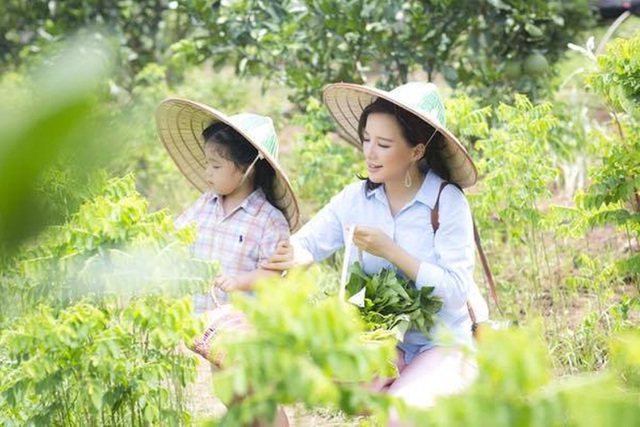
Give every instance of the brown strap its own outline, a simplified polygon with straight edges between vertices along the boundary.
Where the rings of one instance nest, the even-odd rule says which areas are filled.
[[[473,220],[474,239],[476,244],[485,275],[485,277],[489,285],[491,295],[496,306],[500,313],[503,314],[499,303],[499,299],[496,291],[494,279],[487,259],[481,244],[480,238],[475,221]],[[439,228],[439,202],[442,191],[450,183],[446,181],[443,181],[440,186],[434,207],[431,212],[431,221],[434,233],[435,234]],[[467,306],[472,323],[475,324],[476,320],[475,314],[469,302],[467,302]]]
[[[491,295],[500,314],[503,315],[503,313],[499,303],[499,300],[493,276],[487,259],[482,246],[481,241],[477,227],[474,219],[472,218],[473,222],[474,238],[479,255],[483,268],[485,275],[485,277],[489,285]]]
[[[469,301],[466,302],[468,303],[466,303],[469,314],[471,320],[473,325],[476,325],[477,323],[477,319],[475,315],[475,313]]]
[[[476,339],[478,339],[478,330],[480,325],[479,324],[475,315],[475,313],[469,301],[468,300],[466,304],[469,315],[471,322],[471,328],[472,336]]]
[[[439,202],[441,194],[443,190],[450,182],[443,181],[440,186],[434,206],[431,212],[431,223],[433,228],[434,236],[439,227]]]

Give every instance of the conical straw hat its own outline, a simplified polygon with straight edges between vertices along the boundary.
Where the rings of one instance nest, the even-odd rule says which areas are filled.
[[[273,192],[276,199],[276,205],[284,214],[292,231],[299,227],[299,210],[297,201],[288,178],[277,162],[278,150],[278,143],[273,123],[270,118],[254,114],[241,114],[229,116],[209,106],[181,98],[169,98],[161,103],[156,112],[157,129],[162,142],[183,175],[201,192],[207,191],[209,187],[205,175],[207,165],[204,148],[203,130],[216,122],[223,122],[232,127],[252,144],[275,171],[276,175]]]
[[[450,173],[450,181],[464,188],[472,186],[477,180],[477,170],[467,151],[454,135],[446,128],[444,104],[435,85],[431,83],[412,82],[400,86],[389,92],[361,85],[346,83],[337,83],[328,85],[324,88],[323,97],[325,105],[344,133],[348,141],[360,149],[361,143],[358,133],[358,123],[363,110],[377,99],[382,98],[413,114],[426,122],[443,135],[446,146],[442,156]]]

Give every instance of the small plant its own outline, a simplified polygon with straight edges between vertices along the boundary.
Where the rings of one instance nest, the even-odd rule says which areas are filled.
[[[505,242],[508,248],[510,267],[518,271],[519,288],[523,289],[522,282],[533,284],[534,293],[527,293],[526,298],[539,298],[542,294],[542,270],[547,261],[546,246],[543,241],[544,215],[539,206],[551,197],[550,184],[557,175],[550,152],[550,139],[557,122],[549,103],[534,104],[525,96],[517,96],[513,105],[502,104],[496,109],[495,124],[485,136],[477,141],[475,146],[482,156],[477,162],[479,173],[483,176],[477,193],[470,193],[470,200],[479,228],[484,235],[491,235]],[[520,249],[526,250],[526,254],[523,260]]]
[[[183,390],[187,384],[195,380],[195,359],[179,349],[182,342],[191,342],[197,331],[191,316],[192,309],[189,297],[175,300],[159,296],[148,296],[134,299],[123,311],[114,306],[102,308],[82,302],[57,312],[45,306],[27,312],[0,334],[0,371],[3,375],[0,381],[0,420],[2,424],[11,423],[42,425],[127,425],[138,426],[156,424],[186,425],[191,418],[186,409]]]
[[[638,70],[638,59],[640,52],[640,33],[627,40],[615,40],[607,47],[606,54],[597,57],[597,68],[586,76],[586,80],[591,89],[603,97],[613,119],[611,123],[595,128],[591,135],[597,143],[595,149],[602,157],[600,164],[593,168],[590,173],[591,183],[586,190],[577,194],[575,200],[577,209],[571,212],[571,226],[583,229],[588,229],[599,226],[612,225],[621,230],[626,235],[627,257],[617,261],[616,266],[619,277],[627,277],[636,282],[640,276],[640,93],[640,74]]]

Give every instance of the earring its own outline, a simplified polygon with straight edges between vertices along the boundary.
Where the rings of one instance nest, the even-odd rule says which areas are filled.
[[[410,171],[410,169],[406,172],[404,180],[404,184],[406,188],[410,188],[412,185],[412,179]]]

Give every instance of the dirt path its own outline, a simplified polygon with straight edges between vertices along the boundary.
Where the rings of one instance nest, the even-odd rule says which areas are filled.
[[[224,405],[214,396],[211,381],[211,374],[209,365],[205,361],[198,357],[197,376],[196,382],[189,385],[187,389],[188,409],[194,416],[194,421],[196,421],[219,417],[224,413],[225,409]]]

